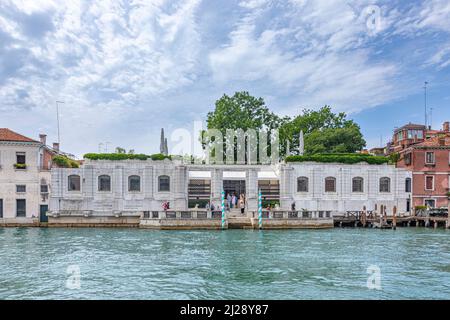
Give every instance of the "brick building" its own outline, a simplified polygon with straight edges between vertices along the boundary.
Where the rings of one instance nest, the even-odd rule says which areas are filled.
[[[433,130],[424,126],[420,125],[409,124],[398,129],[394,133],[393,141],[390,147],[390,152],[397,152],[400,156],[397,165],[400,168],[404,168],[412,172],[412,184],[410,181],[408,188],[412,188],[412,206],[447,207],[449,203],[450,179],[450,126],[449,122],[445,122],[441,130]]]

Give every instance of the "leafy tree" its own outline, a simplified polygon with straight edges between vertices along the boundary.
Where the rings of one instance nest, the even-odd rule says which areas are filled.
[[[280,130],[280,141],[289,141],[291,153],[298,154],[299,136],[301,129],[304,133],[304,138],[305,154],[330,153],[351,153],[361,150],[366,144],[359,127],[353,120],[348,120],[343,112],[336,114],[332,112],[330,106],[325,106],[316,111],[307,109],[303,110],[302,114],[283,124]],[[282,144],[282,154],[286,155],[286,144]]]
[[[284,119],[271,112],[262,98],[257,98],[252,96],[246,91],[237,92],[231,97],[225,94],[215,103],[215,110],[207,114],[207,129],[217,129],[222,133],[224,145],[224,159],[226,153],[225,151],[227,147],[233,145],[235,150],[235,156],[237,152],[236,146],[234,141],[228,141],[226,135],[226,129],[233,129],[231,130],[241,129],[245,132],[249,129],[254,129],[258,132],[260,128],[268,131],[279,127]],[[205,137],[206,132],[203,130],[201,137]],[[206,148],[206,144],[202,138],[203,147]]]
[[[126,150],[125,149],[120,147],[116,147],[116,149],[115,153],[121,154],[125,154],[126,152]]]
[[[279,129],[280,139],[280,156],[286,156],[286,142],[289,141],[291,154],[298,154],[299,138],[300,131],[303,130],[305,143],[305,154],[332,153],[353,153],[362,149],[366,144],[359,127],[353,120],[348,120],[346,113],[333,113],[330,106],[325,106],[318,110],[304,109],[301,114],[293,118],[279,116],[269,110],[262,98],[253,97],[247,91],[237,92],[232,96],[224,95],[215,103],[215,109],[207,114],[207,129],[219,129],[224,138],[224,158],[226,146],[233,145],[236,157],[237,147],[234,141],[226,141],[226,129],[241,129],[245,131],[252,129],[258,130],[263,129],[268,130]],[[204,149],[207,143],[213,143],[210,141],[205,143],[202,139]],[[206,137],[203,131],[201,137]]]

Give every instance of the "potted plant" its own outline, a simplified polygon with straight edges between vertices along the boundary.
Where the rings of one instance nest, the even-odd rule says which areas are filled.
[[[27,165],[26,167],[26,164],[23,164],[15,163],[14,166],[15,169],[22,169],[20,170],[26,169]]]
[[[450,190],[448,193],[447,191],[447,196],[450,201]]]

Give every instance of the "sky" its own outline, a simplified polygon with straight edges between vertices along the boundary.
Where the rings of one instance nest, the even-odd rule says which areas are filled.
[[[57,141],[56,101],[64,101],[59,105],[61,149],[80,156],[87,152],[112,151],[117,146],[143,153],[159,153],[159,133],[162,126],[169,137],[169,152],[175,143],[170,135],[181,128],[194,132],[194,121],[205,121],[207,112],[214,110],[214,102],[223,95],[244,90],[255,96],[263,97],[270,109],[281,115],[296,116],[303,108],[316,109],[329,104],[335,112],[345,112],[360,125],[369,148],[388,142],[394,128],[410,122],[424,124],[424,81],[427,81],[429,122],[438,129],[445,120],[450,120],[450,2],[446,0],[413,1],[271,0],[224,0],[68,1],[0,0],[0,125],[34,138],[43,133],[48,134],[48,142]]]

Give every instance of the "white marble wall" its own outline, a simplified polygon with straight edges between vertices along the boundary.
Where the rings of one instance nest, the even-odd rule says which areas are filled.
[[[411,173],[403,169],[398,169],[391,165],[380,165],[358,164],[351,165],[339,164],[328,164],[308,162],[303,163],[289,164],[283,165],[281,169],[281,206],[286,209],[290,208],[292,202],[295,202],[297,209],[320,210],[328,210],[341,212],[357,210],[362,210],[364,205],[369,211],[375,208],[376,203],[378,208],[381,204],[387,206],[388,213],[391,213],[394,206],[397,206],[399,212],[405,212],[407,200],[411,194],[405,192],[405,181],[407,177],[411,177]],[[308,192],[297,192],[297,178],[302,176],[307,177],[309,181],[309,185]],[[389,177],[391,181],[390,193],[379,192],[379,182],[381,177]],[[355,176],[364,178],[363,185],[363,192],[352,192],[352,180]],[[336,192],[325,192],[325,177],[332,177],[336,178]]]
[[[151,161],[127,160],[129,161],[87,161],[80,169],[52,169],[53,194],[51,198],[50,211],[68,210],[73,211],[81,211],[85,210],[105,214],[117,212],[137,212],[161,210],[163,201],[169,201],[173,210],[186,210],[188,201],[189,166],[177,160]],[[280,164],[275,170],[270,166],[258,166],[240,167],[240,171],[245,170],[246,190],[249,210],[257,210],[258,171],[275,171],[280,179],[280,203],[282,209],[289,209],[294,201],[297,209],[318,210],[339,212],[362,210],[364,205],[369,210],[374,210],[375,204],[388,206],[388,213],[392,211],[393,206],[397,206],[399,212],[406,212],[406,202],[410,194],[405,192],[405,179],[411,176],[409,172],[390,165],[377,165],[359,164],[353,165],[313,163]],[[224,171],[237,170],[232,166],[205,166],[204,171],[211,171],[211,198],[214,204],[219,205],[222,191]],[[81,192],[69,192],[67,177],[71,174],[79,174],[82,178]],[[112,178],[112,188],[110,192],[98,191],[98,175],[109,174]],[[141,176],[141,192],[128,192],[128,178],[131,174]],[[158,178],[162,175],[170,176],[170,192],[158,192]],[[390,193],[379,193],[379,181],[380,177],[388,177],[392,180]],[[301,176],[309,177],[309,192],[297,192],[297,179]],[[364,187],[361,193],[352,192],[352,177],[363,177]],[[325,177],[336,177],[336,192],[325,192]]]

